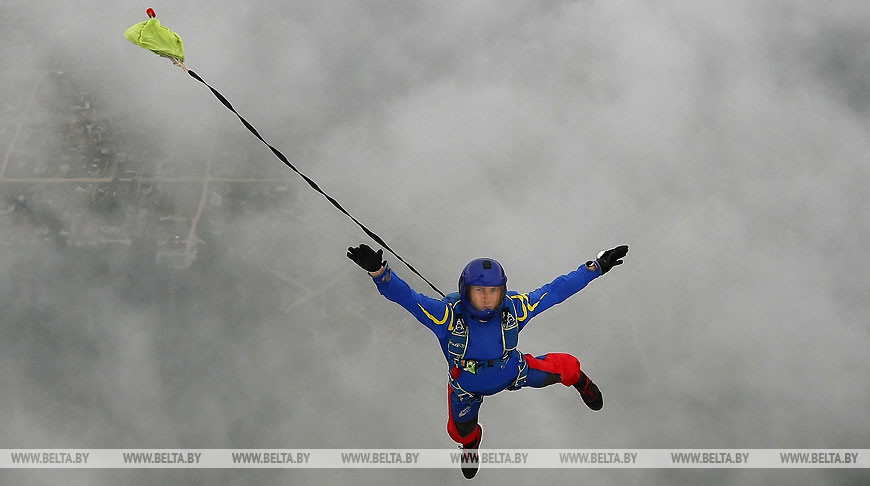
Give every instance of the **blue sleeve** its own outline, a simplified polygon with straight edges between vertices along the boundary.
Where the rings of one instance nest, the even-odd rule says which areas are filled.
[[[453,306],[446,300],[435,299],[414,291],[410,286],[387,267],[381,275],[373,278],[377,286],[379,293],[391,301],[400,305],[409,312],[419,321],[435,333],[439,340],[446,337],[449,333],[448,328],[452,326],[452,322],[454,318]]]
[[[591,269],[585,264],[567,274],[559,276],[551,282],[529,293],[510,295],[517,313],[517,320],[519,324],[520,330],[534,317],[544,311],[560,303],[581,290],[590,282],[601,275],[600,267],[596,265]]]

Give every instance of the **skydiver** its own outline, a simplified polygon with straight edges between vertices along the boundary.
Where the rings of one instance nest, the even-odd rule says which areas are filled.
[[[416,292],[390,268],[383,258],[383,250],[375,251],[364,243],[348,249],[347,256],[370,274],[380,294],[403,307],[436,335],[449,366],[448,389],[449,415],[447,425],[448,434],[463,450],[462,471],[465,478],[472,479],[478,471],[478,451],[483,435],[483,427],[478,422],[478,413],[484,397],[506,390],[517,390],[524,387],[542,388],[557,383],[576,388],[586,406],[595,411],[602,409],[603,401],[599,388],[586,374],[575,356],[565,353],[550,353],[540,356],[520,353],[517,349],[518,334],[532,318],[583,289],[589,282],[621,264],[628,251],[628,246],[624,245],[600,252],[597,258],[529,293],[521,293],[506,290],[507,277],[502,266],[493,258],[479,258],[468,263],[459,277],[458,290],[439,300]]]

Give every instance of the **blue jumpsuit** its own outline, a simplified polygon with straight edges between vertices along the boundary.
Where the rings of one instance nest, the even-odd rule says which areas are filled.
[[[464,424],[477,424],[477,416],[484,396],[492,395],[506,389],[516,390],[525,386],[540,387],[555,383],[552,376],[559,375],[559,380],[568,387],[578,381],[580,374],[580,361],[568,354],[554,353],[537,357],[522,354],[515,349],[508,351],[506,358],[501,319],[495,318],[483,322],[462,312],[463,304],[458,300],[458,292],[441,299],[432,298],[417,292],[388,267],[381,275],[373,278],[380,293],[389,300],[398,303],[435,334],[450,368],[448,395],[450,414],[447,433],[458,443],[470,443],[476,438],[461,432]],[[504,301],[506,307],[516,320],[520,331],[534,317],[553,306],[562,302],[585,287],[589,282],[601,275],[599,266],[586,264],[529,293],[508,291]],[[495,365],[478,368],[472,372],[460,368],[454,355],[448,352],[448,342],[461,314],[468,331],[464,358],[479,361],[494,360]]]

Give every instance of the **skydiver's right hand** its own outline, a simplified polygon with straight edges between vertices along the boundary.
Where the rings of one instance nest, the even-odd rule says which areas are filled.
[[[376,252],[371,248],[365,244],[361,244],[357,247],[349,247],[348,249],[347,256],[365,270],[371,273],[378,272],[386,263],[383,259],[383,250],[381,249]]]

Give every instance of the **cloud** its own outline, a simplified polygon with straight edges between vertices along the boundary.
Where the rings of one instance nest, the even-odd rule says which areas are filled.
[[[628,242],[632,249],[624,265],[540,318],[522,334],[521,349],[575,351],[608,397],[604,414],[589,415],[571,391],[556,387],[488,398],[482,413],[490,447],[724,447],[859,447],[866,442],[868,313],[866,273],[867,187],[866,6],[857,2],[734,3],[502,2],[396,4],[346,2],[241,4],[189,2],[155,7],[163,22],[183,35],[190,66],[221,91],[271,143],[447,292],[467,260],[487,254],[504,263],[513,289],[529,291],[586,261],[602,248]],[[5,447],[444,447],[443,365],[434,339],[405,312],[382,299],[343,253],[365,235],[290,172],[197,82],[122,38],[123,28],[145,17],[140,7],[75,2],[60,10],[24,3],[4,7],[0,72],[6,94],[0,101],[0,146],[6,169],[0,184],[0,330],[3,340],[0,404],[12,417],[3,432]],[[154,173],[139,176],[148,194],[107,209],[97,191],[101,183],[24,182],[58,173],[78,94],[89,94],[96,116],[112,119],[113,147]],[[590,475],[598,484],[698,482],[792,482],[791,472],[611,472]],[[158,266],[158,251],[177,256],[179,241],[197,251],[193,265],[183,270]],[[406,473],[363,471],[363,482],[398,481]],[[130,240],[108,244],[82,244],[118,228]],[[413,479],[440,484],[455,471],[422,471]],[[861,475],[816,473],[813,480],[834,485]],[[392,267],[421,292],[426,286],[391,258]],[[93,473],[87,483],[116,481],[112,474]],[[152,473],[129,474],[123,480],[154,482]],[[319,471],[316,478],[344,478],[342,471]],[[545,477],[556,481],[568,473],[547,470]],[[492,482],[503,478],[504,471],[485,471]]]

